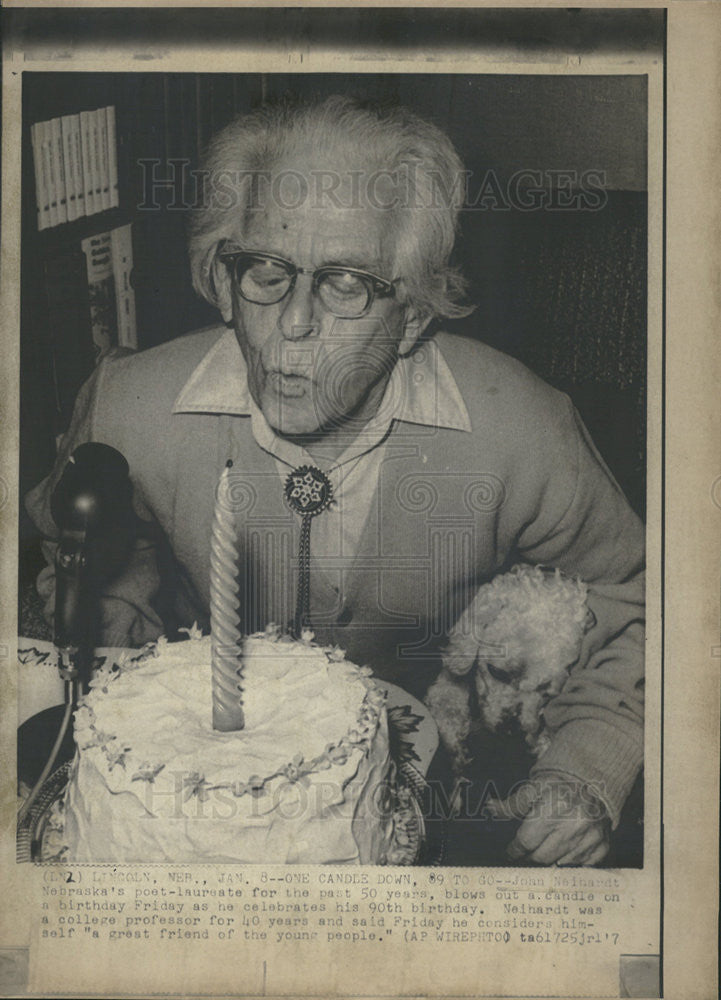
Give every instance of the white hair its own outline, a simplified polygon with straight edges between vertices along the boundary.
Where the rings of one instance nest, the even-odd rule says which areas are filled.
[[[449,261],[456,237],[458,214],[465,196],[465,170],[451,142],[439,128],[401,107],[371,106],[347,97],[334,96],[314,104],[268,104],[233,121],[211,140],[201,171],[207,187],[191,220],[189,251],[194,288],[211,304],[218,305],[212,274],[220,240],[237,236],[246,223],[259,180],[277,166],[292,163],[292,153],[333,149],[357,170],[359,155],[377,171],[394,180],[394,203],[382,208],[394,214],[394,257],[402,279],[406,301],[423,317],[460,317],[473,311],[464,301],[465,281]],[[225,196],[235,183],[235,200],[213,196],[219,178],[223,178]]]

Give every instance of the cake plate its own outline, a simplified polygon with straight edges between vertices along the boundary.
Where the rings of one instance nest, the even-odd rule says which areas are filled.
[[[51,826],[54,808],[61,800],[70,775],[72,761],[68,761],[51,773],[43,784],[35,800],[17,829],[16,858],[17,862],[46,862],[60,859],[52,856],[53,850],[47,841]]]

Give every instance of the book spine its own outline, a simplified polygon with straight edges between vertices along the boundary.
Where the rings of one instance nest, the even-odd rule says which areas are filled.
[[[106,107],[108,143],[108,155],[110,186],[110,207],[119,207],[118,163],[117,150],[116,117],[116,110],[114,105]]]
[[[97,120],[97,139],[99,174],[102,208],[107,211],[111,206],[110,177],[108,137],[107,108],[101,108],[96,112]]]
[[[59,221],[57,198],[56,178],[52,153],[52,137],[49,122],[41,122],[38,127],[40,132],[44,166],[47,179],[49,212],[49,227],[55,227]]]
[[[60,121],[62,140],[62,156],[64,169],[66,196],[67,221],[74,221],[78,216],[77,205],[76,170],[74,162],[74,152],[72,140],[72,116],[63,116]]]
[[[98,111],[94,110],[89,113],[90,117],[90,143],[91,173],[95,205],[95,211],[100,213],[103,209],[102,192],[101,161],[99,143],[100,143],[98,115]]]
[[[128,224],[113,230],[111,235],[113,266],[117,314],[118,346],[137,350],[138,346],[134,290],[132,284],[133,255],[132,242],[132,225]]]
[[[85,203],[85,182],[83,164],[81,138],[80,115],[69,116],[70,128],[70,135],[72,151],[72,157],[75,173],[75,181],[77,217],[82,217],[86,214]]]
[[[111,232],[106,232],[84,239],[80,245],[86,259],[91,329],[96,362],[118,343],[117,326],[117,315],[115,297],[115,284],[113,272],[112,245]]]
[[[62,137],[61,122],[58,117],[50,120],[51,146],[56,182],[56,189],[58,220],[59,225],[68,221],[66,180],[65,174]]]
[[[91,135],[90,112],[80,112],[80,119],[82,160],[84,183],[84,198],[86,215],[93,215],[96,211],[91,156]]]
[[[34,124],[31,128],[31,136],[34,170],[36,191],[37,215],[38,230],[43,230],[49,226],[49,204],[47,180],[47,175],[43,155],[39,124]]]

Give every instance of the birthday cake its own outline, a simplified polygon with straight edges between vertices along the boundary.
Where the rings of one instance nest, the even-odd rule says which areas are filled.
[[[188,641],[170,643],[162,639],[135,657],[100,668],[75,714],[76,752],[62,808],[67,860],[82,862],[154,862],[364,864],[403,863],[409,839],[402,826],[408,822],[393,786],[395,769],[390,750],[385,694],[366,669],[347,662],[341,649],[318,646],[309,634],[297,642],[271,629],[243,639],[244,729],[231,732],[216,731],[212,726],[211,639],[192,629]]]

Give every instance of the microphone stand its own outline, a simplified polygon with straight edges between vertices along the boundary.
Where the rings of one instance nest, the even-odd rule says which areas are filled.
[[[92,636],[93,602],[88,570],[90,563],[87,550],[87,532],[66,529],[62,532],[55,558],[56,585],[55,644],[58,651],[58,669],[64,684],[65,708],[60,728],[48,758],[39,777],[18,813],[18,829],[21,829],[29,811],[52,770],[69,726],[72,714],[77,707],[80,695],[87,686],[92,658]]]
[[[135,521],[132,506],[132,490],[127,462],[119,452],[109,446],[89,442],[75,450],[54,491],[51,503],[53,516],[61,531],[55,558],[56,590],[54,638],[59,660],[59,673],[64,682],[65,709],[60,728],[49,757],[37,781],[18,814],[18,834],[22,829],[30,810],[53,767],[80,696],[88,689],[98,626],[98,598],[102,585],[119,574],[126,563],[135,536]]]

